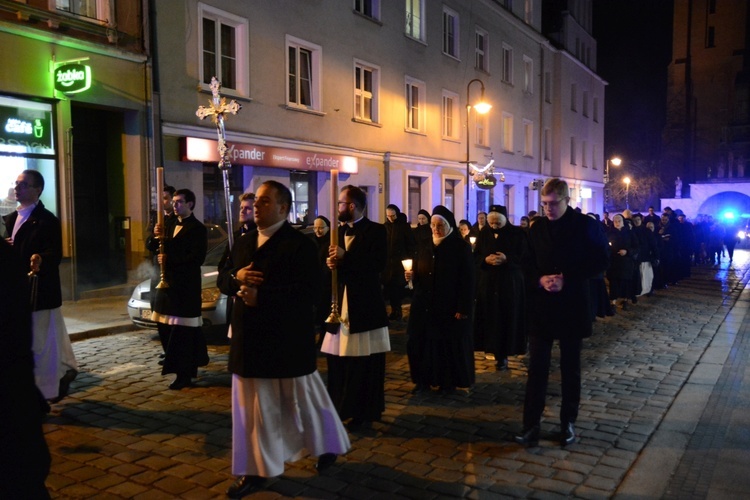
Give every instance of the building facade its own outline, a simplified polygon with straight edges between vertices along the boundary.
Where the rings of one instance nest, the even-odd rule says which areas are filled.
[[[142,36],[145,18],[139,0],[104,1],[27,0],[23,1],[0,1],[0,99],[0,194],[4,213],[15,209],[14,182],[23,169],[38,169],[45,177],[44,204],[61,219],[64,238],[64,264],[61,270],[65,299],[76,298],[83,292],[126,282],[128,268],[137,265],[148,211],[149,122],[150,71]]]
[[[352,183],[368,191],[370,218],[383,221],[385,205],[395,202],[414,223],[418,209],[444,204],[460,218],[476,219],[476,212],[497,203],[506,206],[512,222],[538,206],[538,186],[548,176],[561,176],[571,183],[574,205],[585,211],[602,211],[604,82],[595,74],[596,45],[590,34],[590,1],[561,2],[555,6],[560,22],[555,25],[555,40],[543,35],[542,1],[400,1],[364,0],[312,2],[281,0],[272,3],[220,0],[154,1],[155,46],[158,75],[154,96],[162,142],[156,147],[169,185],[192,188],[205,201],[196,214],[208,223],[222,224],[224,214],[221,175],[216,166],[216,130],[212,123],[196,117],[196,109],[210,100],[209,80],[215,75],[223,84],[222,95],[243,105],[242,111],[226,120],[234,204],[242,191],[254,191],[261,182],[273,178],[291,187],[295,198],[294,216],[301,221],[332,213],[330,169],[341,170],[340,184]],[[493,108],[482,115],[474,107],[482,96]]]

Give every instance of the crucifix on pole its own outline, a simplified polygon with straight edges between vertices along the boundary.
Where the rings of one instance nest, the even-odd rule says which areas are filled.
[[[216,125],[218,138],[218,142],[219,162],[218,167],[222,171],[226,212],[228,240],[230,248],[234,245],[234,232],[229,177],[229,172],[231,165],[228,154],[228,149],[226,143],[226,137],[224,120],[227,113],[235,115],[240,111],[241,105],[232,99],[228,104],[225,97],[221,97],[219,93],[221,84],[216,77],[212,77],[210,87],[212,94],[212,98],[209,102],[209,107],[199,106],[196,115],[202,120],[210,115]]]

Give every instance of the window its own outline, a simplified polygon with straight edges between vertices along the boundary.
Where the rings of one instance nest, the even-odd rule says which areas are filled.
[[[460,120],[458,104],[459,100],[457,94],[443,89],[442,102],[442,135],[444,139],[448,139],[459,140]]]
[[[533,22],[533,0],[525,0],[524,3],[524,21],[528,24],[532,24]]]
[[[475,113],[475,144],[479,146],[487,146],[488,142],[487,137],[488,137],[487,124],[487,115],[483,114]]]
[[[82,17],[100,21],[105,21],[110,25],[114,25],[115,21],[113,18],[113,14],[110,10],[110,0],[55,0],[55,9],[77,15]]]
[[[572,85],[571,83],[571,110],[575,112],[577,111],[577,84],[573,83]]]
[[[576,165],[576,144],[575,137],[571,137],[570,142],[570,164],[572,165]]]
[[[230,89],[241,95],[249,95],[247,45],[248,47],[248,21],[243,18],[224,12],[204,4],[199,4],[199,14],[201,21],[200,41],[201,55],[199,62],[199,68],[202,87],[207,90],[213,76],[220,80],[223,89]]]
[[[354,10],[362,15],[376,20],[380,20],[380,0],[354,0]]]
[[[523,123],[524,133],[524,156],[529,157],[533,157],[533,123],[529,120],[524,119]]]
[[[524,64],[524,92],[528,94],[533,94],[533,60],[527,56],[523,56]]]
[[[581,163],[582,167],[587,168],[588,168],[587,145],[588,147],[587,141],[582,141],[581,148],[581,152],[582,154],[581,159]]]
[[[594,97],[593,100],[593,121],[595,122],[599,122],[599,114],[598,97]]]
[[[456,179],[445,179],[444,186],[444,200],[443,205],[447,208],[453,213],[456,214],[455,198],[458,191],[457,188],[460,183],[460,181]]]
[[[288,70],[287,87],[287,105],[293,108],[320,110],[321,106],[320,99],[320,82],[321,78],[320,71],[322,52],[321,47],[287,35],[286,43],[287,47],[287,66]]]
[[[597,170],[598,168],[598,163],[597,159],[598,149],[596,145],[592,145],[592,158],[591,162],[593,170]]]
[[[476,27],[475,38],[475,68],[489,73],[489,35],[486,31]]]
[[[502,120],[502,151],[511,153],[514,151],[513,146],[513,116],[507,113],[503,113]]]
[[[706,48],[711,48],[715,47],[715,27],[711,26],[709,26],[707,31],[706,42]]]
[[[513,51],[512,47],[508,46],[507,44],[503,44],[502,49],[502,62],[503,66],[502,71],[502,82],[513,84]]]
[[[544,160],[548,161],[551,160],[551,131],[547,127],[544,131],[544,142],[543,144],[544,150],[543,154]]]
[[[589,115],[589,108],[588,104],[589,98],[589,92],[587,91],[583,91],[582,96],[582,112],[583,116],[588,117]]]
[[[406,127],[407,131],[418,132],[422,133],[425,132],[426,101],[426,86],[423,82],[407,77],[405,85],[406,117]]]
[[[409,220],[415,223],[417,220],[417,216],[420,209],[430,206],[429,201],[427,198],[427,191],[428,178],[426,177],[408,175],[408,194],[407,207]]]
[[[549,72],[545,72],[544,77],[544,86],[545,102],[550,103],[551,103],[551,73]]]
[[[424,4],[426,0],[406,0],[406,35],[417,40],[424,41],[425,37],[424,22]]]
[[[459,50],[459,18],[457,13],[451,9],[443,5],[443,53],[452,57],[458,58]]]
[[[355,97],[354,113],[355,119],[370,122],[378,122],[379,118],[379,81],[380,69],[377,67],[364,62],[355,60],[355,80],[354,99]]]

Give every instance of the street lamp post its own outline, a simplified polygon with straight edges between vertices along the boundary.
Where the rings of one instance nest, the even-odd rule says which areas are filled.
[[[616,167],[621,165],[622,161],[620,157],[615,157],[606,159],[604,177],[603,179],[604,183],[604,210],[607,210],[608,205],[609,201],[609,189],[608,185],[610,180],[609,169],[610,171],[610,164]]]
[[[629,188],[631,181],[632,180],[628,177],[624,177],[623,180],[626,186],[626,197],[625,195],[626,209],[630,210],[629,209]]]
[[[480,114],[486,114],[491,108],[493,106],[485,101],[485,87],[483,82],[479,79],[472,79],[467,85],[467,95],[466,106],[467,110],[466,117],[466,207],[465,218],[469,219],[470,199],[470,183],[471,179],[470,164],[470,136],[469,132],[470,122],[469,118],[471,109],[472,107]],[[473,106],[470,103],[470,86],[477,81],[481,86],[481,92],[480,101]]]

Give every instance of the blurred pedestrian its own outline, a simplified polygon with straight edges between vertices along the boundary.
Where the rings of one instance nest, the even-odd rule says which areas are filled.
[[[404,269],[401,260],[412,258],[415,244],[411,229],[407,222],[402,219],[399,207],[390,203],[386,208],[386,220],[385,225],[387,237],[387,263],[382,278],[385,294],[391,309],[388,319],[399,322],[402,318],[402,304],[405,294],[406,281],[404,279]]]
[[[332,285],[331,272],[326,263],[330,242],[330,220],[324,216],[320,215],[313,220],[313,233],[311,233],[311,239],[315,242],[318,253],[318,263],[321,274],[322,284],[321,292],[319,299],[316,303],[315,320],[316,329],[320,335],[320,343],[322,343],[323,336],[325,332],[324,325],[332,310]]]
[[[229,498],[240,498],[263,486],[266,478],[278,476],[284,472],[284,462],[300,459],[304,449],[318,457],[317,468],[321,470],[333,464],[338,454],[345,453],[350,447],[349,439],[317,370],[313,309],[320,293],[321,281],[316,248],[309,238],[294,229],[287,220],[292,202],[291,192],[277,181],[266,181],[258,188],[254,211],[257,229],[237,241],[217,281],[222,292],[238,299],[233,312],[229,367],[232,377],[232,473],[239,477],[227,491]],[[294,314],[290,314],[289,304],[293,304]]]
[[[56,403],[67,395],[70,384],[78,374],[78,366],[62,314],[62,295],[59,268],[62,258],[62,231],[59,219],[46,208],[40,198],[44,188],[44,178],[37,170],[25,170],[16,178],[15,191],[19,206],[16,211],[5,217],[6,231],[6,241],[12,245],[24,264],[24,270],[32,275],[31,305],[32,311],[34,370],[36,383],[45,398]]]
[[[432,242],[419,244],[412,271],[405,271],[405,279],[414,281],[414,292],[407,330],[407,350],[412,380],[415,384],[415,392],[428,391],[434,385],[444,394],[454,393],[457,387],[470,387],[475,381],[471,319],[474,296],[474,267],[470,245],[458,234],[453,214],[446,207],[438,205],[434,208],[431,220]]]
[[[606,274],[610,286],[609,294],[612,306],[617,308],[618,302],[623,309],[627,309],[627,301],[631,299],[632,293],[632,280],[635,264],[633,256],[637,248],[637,244],[630,230],[626,225],[624,217],[620,214],[616,214],[612,220],[612,228],[607,231],[610,253],[610,264]]]
[[[559,438],[562,446],[574,443],[576,438],[574,425],[577,419],[581,388],[581,362],[580,358],[582,339],[592,335],[589,300],[589,278],[605,270],[608,264],[608,243],[597,222],[569,207],[569,189],[567,183],[559,178],[548,179],[540,193],[546,216],[533,224],[529,233],[529,240],[531,256],[527,270],[532,311],[529,332],[530,359],[523,414],[523,431],[515,437],[515,441],[526,446],[536,446],[540,436],[540,422],[545,406],[553,342],[557,338],[560,348],[560,365],[562,384],[562,401],[560,413],[561,430]]]
[[[412,229],[416,248],[416,244],[421,241],[430,241],[431,239],[430,219],[431,217],[430,213],[423,209],[419,209],[417,217],[417,225]]]

